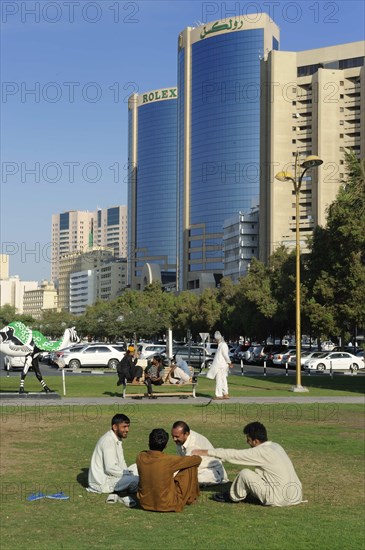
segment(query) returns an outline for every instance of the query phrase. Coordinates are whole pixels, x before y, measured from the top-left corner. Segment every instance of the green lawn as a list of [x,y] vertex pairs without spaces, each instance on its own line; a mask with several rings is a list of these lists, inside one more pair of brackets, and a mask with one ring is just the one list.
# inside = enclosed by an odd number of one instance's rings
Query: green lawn
[[[2,489],[1,494],[1,549],[59,549],[110,548],[131,550],[148,549],[261,549],[364,549],[363,507],[364,503],[364,411],[361,405],[310,404],[306,405],[214,404],[207,406],[196,404],[144,406],[138,403],[127,404],[117,401],[109,406],[89,405],[15,405],[2,407],[1,432],[2,439],[1,454]],[[84,490],[90,458],[96,441],[109,427],[111,416],[118,411],[127,413],[131,419],[130,434],[124,445],[127,462],[132,463],[140,450],[146,448],[149,431],[155,427],[162,427],[169,431],[173,422],[179,419],[187,421],[193,429],[204,434],[218,447],[247,447],[242,432],[243,425],[257,419],[267,426],[270,439],[282,444],[292,459],[303,485],[306,504],[282,509],[240,504],[220,504],[211,500],[212,490],[203,490],[197,504],[187,508],[180,514],[162,514],[145,512],[138,508],[129,510],[119,504],[111,505],[105,503],[105,496],[91,495]],[[29,503],[25,498],[34,491],[55,492],[60,490],[71,496],[69,501],[43,500]],[[239,465],[225,464],[230,480],[240,469]],[[174,453],[174,447],[170,441],[167,452]],[[259,384],[251,379],[240,382]]]
[[[289,376],[254,377],[230,375],[228,380],[229,386],[229,392],[232,397],[241,396],[245,397],[250,396],[254,397],[263,396],[268,397],[298,395],[288,391],[295,382],[295,376],[292,372]],[[329,375],[302,376],[302,384],[310,389],[309,394],[300,394],[312,396],[328,396],[365,395],[365,376],[361,375],[353,376],[342,376],[334,375],[332,379]],[[65,378],[67,397],[108,397],[121,396],[122,390],[116,386],[117,374],[96,374],[87,376],[71,373],[66,373]],[[0,392],[17,391],[19,387],[20,373],[12,373],[9,378],[5,377],[0,377]],[[214,397],[215,382],[204,377],[198,377],[197,396]],[[45,376],[45,380],[50,387],[63,395],[63,388],[61,376]],[[40,391],[41,387],[33,373],[29,373],[26,379],[25,386],[27,391]],[[145,391],[145,385],[139,386],[129,386],[128,391],[138,393]],[[155,391],[172,391],[171,387],[162,387]]]

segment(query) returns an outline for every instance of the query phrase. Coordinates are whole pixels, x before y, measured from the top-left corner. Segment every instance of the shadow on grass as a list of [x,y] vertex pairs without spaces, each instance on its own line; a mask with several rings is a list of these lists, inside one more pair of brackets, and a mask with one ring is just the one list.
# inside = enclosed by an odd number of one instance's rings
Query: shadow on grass
[[80,473],[78,474],[76,478],[78,483],[83,487],[86,488],[88,487],[88,476],[89,468],[82,468]]
[[116,392],[110,391],[106,391],[102,393],[104,394],[102,395],[106,395],[112,397],[116,397],[123,398],[123,394],[115,391]]

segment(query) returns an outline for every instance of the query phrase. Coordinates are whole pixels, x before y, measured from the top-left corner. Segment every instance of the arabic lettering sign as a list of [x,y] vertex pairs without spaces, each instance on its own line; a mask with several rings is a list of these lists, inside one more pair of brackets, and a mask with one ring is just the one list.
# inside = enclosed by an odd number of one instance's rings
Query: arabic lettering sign
[[243,26],[243,20],[237,21],[239,20],[235,20],[229,19],[229,23],[220,23],[220,21],[216,21],[211,27],[212,28],[208,29],[204,25],[203,29],[200,34],[200,38],[203,39],[208,35],[214,33],[222,31],[231,31],[240,30]]
[[153,91],[143,94],[142,95],[142,100],[141,104],[145,104],[148,103],[165,99],[168,99],[177,98],[177,88],[169,88],[167,89],[162,89]]

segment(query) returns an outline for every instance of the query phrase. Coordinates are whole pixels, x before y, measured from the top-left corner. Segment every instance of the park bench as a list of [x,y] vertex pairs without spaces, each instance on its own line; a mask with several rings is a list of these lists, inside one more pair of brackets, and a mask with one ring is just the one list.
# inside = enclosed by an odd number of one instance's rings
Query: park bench
[[[196,398],[196,391],[197,379],[195,376],[193,367],[189,366],[191,374],[191,382],[180,384],[174,384],[166,380],[170,371],[170,367],[165,367],[162,376],[164,383],[160,386],[153,386],[153,394],[156,396],[166,396],[184,398],[191,397]],[[139,360],[137,364],[143,368],[143,373],[139,384],[126,383],[123,387],[123,398],[142,398],[147,396],[147,388],[144,382],[144,370],[147,365],[147,360]]]

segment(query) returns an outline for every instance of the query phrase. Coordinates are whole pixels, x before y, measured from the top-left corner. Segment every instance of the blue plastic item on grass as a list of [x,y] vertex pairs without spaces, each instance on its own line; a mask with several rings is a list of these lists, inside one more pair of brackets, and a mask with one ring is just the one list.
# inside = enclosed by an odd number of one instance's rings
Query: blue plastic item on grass
[[27,498],[28,501],[34,501],[42,499],[46,497],[47,496],[43,493],[39,492],[35,493],[33,493],[29,496]]
[[68,500],[70,497],[66,495],[62,492],[58,492],[60,493],[55,493],[50,495],[46,495],[46,498],[50,499],[61,500]]

